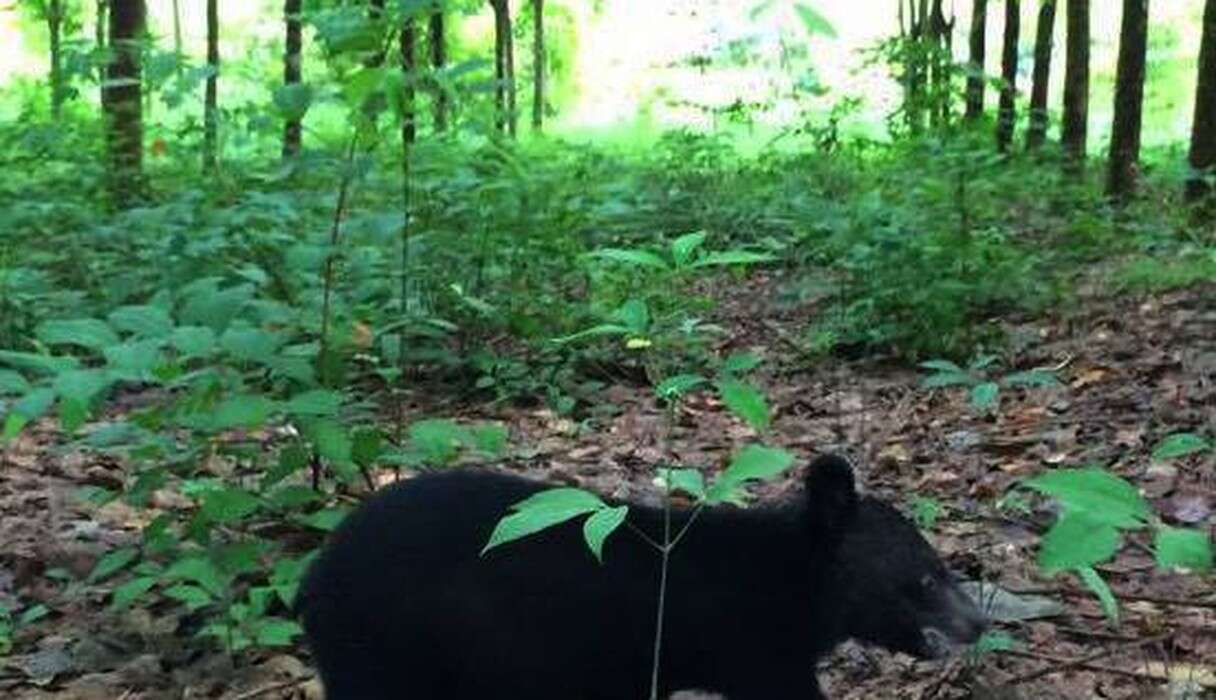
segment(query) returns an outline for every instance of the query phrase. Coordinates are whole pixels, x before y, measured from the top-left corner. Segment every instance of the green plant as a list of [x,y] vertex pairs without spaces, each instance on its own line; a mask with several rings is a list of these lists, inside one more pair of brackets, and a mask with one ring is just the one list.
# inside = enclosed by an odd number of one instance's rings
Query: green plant
[[921,386],[928,389],[956,386],[970,387],[970,406],[977,412],[995,411],[998,406],[1001,386],[1044,387],[1060,385],[1052,369],[1035,369],[1010,373],[994,378],[990,369],[999,359],[993,355],[983,355],[974,359],[965,369],[951,361],[939,359],[922,362],[919,366],[934,372],[921,381]]
[[1121,545],[1121,532],[1151,529],[1154,533],[1154,550],[1158,565],[1163,568],[1177,567],[1206,572],[1213,568],[1212,544],[1207,532],[1168,526],[1155,517],[1149,504],[1132,484],[1100,468],[1081,469],[1059,469],[1023,482],[1024,486],[1056,499],[1062,505],[1062,512],[1055,523],[1043,537],[1039,555],[1039,564],[1048,573],[1073,570],[1095,594],[1112,622],[1118,623],[1117,599],[1093,566],[1114,557]]

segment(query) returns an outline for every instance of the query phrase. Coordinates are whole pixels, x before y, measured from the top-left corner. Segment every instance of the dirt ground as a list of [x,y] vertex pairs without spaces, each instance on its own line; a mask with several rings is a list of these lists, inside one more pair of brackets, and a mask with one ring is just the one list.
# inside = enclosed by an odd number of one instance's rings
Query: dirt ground
[[[722,350],[748,350],[768,358],[761,375],[776,419],[767,440],[804,456],[838,450],[856,458],[865,488],[912,511],[919,497],[943,506],[928,535],[952,566],[1038,609],[999,626],[1017,646],[979,659],[930,664],[848,644],[820,667],[820,678],[832,698],[1216,698],[1216,579],[1155,568],[1148,534],[1130,534],[1116,559],[1099,568],[1120,601],[1121,624],[1110,627],[1096,599],[1071,575],[1045,578],[1035,565],[1036,545],[1053,516],[1045,506],[1024,514],[994,507],[1023,478],[1057,466],[1102,464],[1138,485],[1165,522],[1216,531],[1216,452],[1157,462],[1150,453],[1164,436],[1183,431],[1216,436],[1216,284],[1145,298],[1084,298],[1047,319],[1009,323],[1014,369],[1053,368],[1063,384],[1055,388],[1002,390],[999,409],[989,416],[970,409],[964,389],[923,390],[920,373],[879,361],[809,363],[798,359],[789,346],[814,308],[774,309],[771,281],[759,275],[725,297],[715,319],[730,331]],[[0,661],[0,697],[89,700],[154,698],[295,699],[322,697],[302,647],[230,657],[190,638],[198,623],[170,607],[108,612],[112,582],[92,585],[84,580],[102,554],[135,541],[148,516],[116,502],[98,509],[75,498],[82,485],[121,486],[122,463],[63,448],[53,423],[43,422],[0,451],[0,603],[45,603],[51,614],[16,633],[14,650]],[[652,498],[652,465],[663,458],[696,465],[723,465],[732,449],[755,436],[712,399],[695,399],[683,410],[671,435],[664,437],[663,416],[647,390],[621,383],[604,389],[602,398],[613,407],[592,432],[542,409],[438,404],[421,392],[414,406],[421,415],[504,421],[516,448],[507,468],[620,496]],[[178,494],[158,492],[158,508],[176,508],[190,503]],[[794,477],[756,490],[760,498],[780,497]]]

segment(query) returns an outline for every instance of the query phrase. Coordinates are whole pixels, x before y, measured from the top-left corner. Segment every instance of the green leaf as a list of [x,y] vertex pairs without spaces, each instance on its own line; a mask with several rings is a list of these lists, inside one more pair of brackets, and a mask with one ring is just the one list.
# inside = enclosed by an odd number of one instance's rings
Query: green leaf
[[278,406],[276,402],[264,396],[253,394],[242,394],[225,399],[209,413],[205,414],[206,422],[212,430],[226,430],[234,428],[255,428],[265,425]]
[[281,86],[276,89],[273,96],[274,103],[281,117],[285,120],[300,120],[305,116],[313,101],[313,89],[308,83],[294,83]]
[[631,332],[629,328],[618,324],[600,324],[564,337],[557,338],[554,342],[561,344],[569,343],[587,338],[605,336],[616,336],[629,334]]
[[1001,380],[1003,384],[1010,386],[1022,386],[1039,388],[1043,387],[1058,386],[1060,382],[1053,372],[1046,370],[1028,370],[1030,371],[1017,372],[1007,375]]
[[202,358],[207,357],[213,352],[217,342],[215,332],[210,328],[203,326],[189,326],[174,329],[171,336],[171,342],[185,357],[197,357]]
[[1085,469],[1059,469],[1025,481],[1023,485],[1060,500],[1066,511],[1084,515],[1088,520],[1120,528],[1137,528],[1143,526],[1149,519],[1151,508],[1135,487],[1124,480],[1102,469],[1089,468]]
[[584,514],[593,512],[605,507],[600,498],[589,492],[573,488],[556,488],[539,492],[512,507],[515,512],[499,521],[482,551],[483,555],[494,547],[517,540]]
[[1199,435],[1192,433],[1176,433],[1167,437],[1153,450],[1152,457],[1157,460],[1170,459],[1205,451],[1211,449],[1211,443]]
[[295,521],[323,532],[331,532],[336,529],[350,512],[348,508],[331,508],[317,511],[306,516],[295,517]]
[[822,35],[831,38],[836,38],[837,34],[832,24],[821,14],[811,6],[807,4],[799,2],[794,5],[794,9],[808,34],[813,36],[816,35]]
[[89,318],[85,319],[46,321],[38,325],[35,330],[35,335],[43,342],[49,345],[74,345],[97,351],[120,342],[117,335],[104,321]]
[[993,382],[985,382],[976,385],[971,389],[970,396],[970,402],[973,409],[983,411],[991,409],[996,405],[999,392],[999,385]]
[[283,341],[282,336],[255,328],[233,328],[225,332],[220,338],[220,346],[234,358],[241,361],[263,364],[269,363],[275,356],[276,351]]
[[1118,530],[1109,523],[1096,520],[1083,513],[1066,512],[1042,538],[1038,562],[1045,572],[1049,573],[1089,566],[1109,560],[1116,553],[1120,541]]
[[320,456],[336,466],[352,465],[352,441],[344,428],[336,422],[329,420],[321,420],[312,424],[308,432]]
[[33,390],[11,405],[11,414],[18,415],[29,421],[38,419],[48,411],[54,403],[56,395],[53,389],[44,387]]
[[427,463],[438,465],[450,462],[457,456],[461,447],[471,442],[471,436],[465,428],[450,420],[442,419],[429,419],[416,422],[409,427],[410,446],[419,452]]
[[722,366],[722,372],[730,374],[742,374],[751,371],[761,364],[762,360],[760,357],[752,353],[736,353],[729,356],[724,362]]
[[219,524],[229,523],[243,519],[257,510],[260,502],[257,496],[243,489],[230,487],[209,491],[204,494],[200,510],[200,514],[207,522]]
[[343,397],[341,393],[333,391],[317,389],[303,392],[295,395],[285,404],[284,409],[288,414],[298,416],[314,416],[333,417],[337,415],[342,405]]
[[772,255],[733,250],[729,251],[711,252],[697,259],[690,267],[695,268],[711,267],[715,266],[748,265],[769,262],[775,259]]
[[61,397],[77,401],[84,405],[88,405],[101,393],[110,386],[111,380],[105,371],[90,369],[88,370],[70,370],[57,376],[52,385],[56,393]]
[[470,432],[476,449],[482,453],[494,457],[501,456],[506,450],[509,435],[506,426],[498,423],[484,423],[473,426]]
[[10,370],[0,370],[0,396],[9,395],[19,395],[26,392],[31,388],[28,382],[20,373]]
[[115,588],[112,595],[112,605],[114,609],[124,609],[139,599],[155,586],[158,580],[155,576],[146,576],[132,579]]
[[699,499],[704,499],[706,495],[704,476],[698,469],[659,469],[659,476],[660,486],[663,480],[670,480],[670,487],[672,492],[683,492]]
[[107,553],[100,558],[86,579],[90,583],[97,583],[124,569],[136,560],[140,554],[136,547],[123,547]]
[[1117,626],[1119,622],[1118,602],[1109,586],[1096,570],[1088,566],[1084,566],[1077,569],[1078,574],[1087,587],[1097,596],[1104,612],[1113,625]]
[[276,617],[267,617],[259,620],[256,626],[255,636],[257,644],[268,647],[279,647],[290,646],[296,638],[303,634],[303,628],[295,621]]
[[165,596],[186,606],[188,610],[194,611],[211,604],[215,600],[208,592],[200,587],[187,584],[178,584],[163,590]]
[[649,330],[650,322],[650,316],[648,308],[645,302],[639,299],[630,299],[623,304],[614,314],[615,319],[624,325],[631,332],[637,334],[644,334]]
[[1213,552],[1211,539],[1206,531],[1162,526],[1156,531],[1154,548],[1158,565],[1163,568],[1182,568],[1194,571],[1205,572],[1211,571],[1213,567]]
[[79,367],[80,363],[75,357],[60,357],[48,355],[0,350],[0,363],[16,369],[38,374],[51,375]]
[[919,363],[920,367],[933,370],[939,372],[951,374],[958,374],[967,375],[966,371],[956,364],[948,360],[936,359]]
[[766,399],[762,393],[751,385],[735,379],[727,379],[718,383],[718,389],[724,403],[734,414],[742,419],[758,432],[767,428],[770,422],[770,415]]
[[706,493],[706,501],[711,504],[727,501],[738,502],[741,497],[741,488],[746,482],[754,480],[768,480],[780,474],[790,467],[794,461],[793,455],[782,449],[751,444],[738,452],[727,469],[720,474]]
[[167,311],[157,306],[146,305],[142,306],[124,306],[116,309],[108,315],[107,319],[110,325],[117,330],[131,334],[138,338],[159,339],[165,339],[174,331],[174,325],[172,319]]
[[50,614],[50,609],[45,604],[36,604],[24,610],[17,620],[18,625],[25,626],[32,624],[45,617]]
[[618,506],[601,509],[593,513],[584,523],[584,537],[595,558],[602,562],[602,550],[605,539],[624,522],[628,512],[628,506]]
[[163,364],[164,358],[160,349],[162,341],[154,339],[129,341],[111,346],[104,349],[107,365],[117,371],[120,377],[132,380],[136,380],[146,377]]
[[224,596],[228,583],[229,577],[225,576],[215,565],[211,560],[201,556],[188,556],[174,562],[164,573],[164,578],[168,580],[181,581],[191,581],[199,585],[213,596],[219,598]]
[[626,249],[606,248],[591,252],[589,256],[594,258],[631,265],[639,266],[666,271],[668,267],[667,263],[658,255],[649,251],[633,249]]
[[671,246],[672,257],[676,268],[682,268],[686,266],[691,262],[696,251],[703,243],[707,235],[704,231],[685,234],[672,241]]
[[669,400],[681,398],[695,388],[707,382],[705,378],[696,374],[679,374],[666,379],[657,386],[655,390],[657,395],[664,400]]

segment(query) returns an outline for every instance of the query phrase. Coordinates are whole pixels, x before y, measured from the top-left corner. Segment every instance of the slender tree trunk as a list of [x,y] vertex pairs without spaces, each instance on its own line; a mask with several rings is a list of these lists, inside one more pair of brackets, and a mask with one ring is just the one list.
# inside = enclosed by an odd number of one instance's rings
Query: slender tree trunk
[[[302,24],[301,20],[302,0],[285,0],[284,5],[285,37],[284,64],[284,85],[289,88],[300,84],[302,77]],[[284,159],[292,158],[300,154],[302,138],[302,126],[301,117],[292,113],[287,118],[284,125],[282,155]]]
[[46,7],[46,19],[49,36],[49,49],[50,53],[49,74],[51,93],[51,108],[52,120],[59,122],[63,105],[66,99],[66,87],[62,67],[62,28],[64,16],[63,0],[49,0]]
[[408,159],[410,147],[416,140],[416,91],[414,82],[417,78],[417,62],[416,53],[417,37],[416,20],[411,16],[404,19],[400,32],[400,63],[405,76],[402,99],[403,103],[401,131],[404,152],[403,156]]
[[533,19],[534,23],[533,50],[534,82],[532,113],[532,126],[538,132],[542,130],[543,126],[545,99],[545,88],[546,70],[544,34],[544,0],[533,0]]
[[986,28],[987,0],[973,0],[973,7],[969,37],[969,73],[966,84],[965,103],[965,119],[970,121],[978,118],[983,114],[984,100],[984,70],[986,46]]
[[1090,0],[1066,0],[1066,47],[1061,134],[1062,145],[1068,157],[1068,169],[1077,173],[1083,167],[1087,148],[1088,113],[1090,78],[1089,62],[1090,58]]
[[1117,69],[1114,114],[1108,166],[1107,195],[1118,201],[1125,201],[1135,192],[1140,145],[1145,67],[1147,44],[1148,0],[1124,0]]
[[[440,72],[446,65],[446,53],[445,24],[443,10],[440,8],[433,11],[429,18],[429,38],[430,58],[432,69],[436,72]],[[448,95],[443,85],[436,83],[434,97],[433,110],[434,128],[436,132],[442,132],[447,129],[448,121]]]
[[1027,149],[1032,150],[1038,149],[1045,140],[1049,119],[1047,108],[1050,71],[1053,47],[1053,38],[1056,10],[1056,0],[1041,0],[1036,29],[1033,78],[1027,136]]
[[180,74],[184,53],[184,47],[181,26],[181,21],[180,4],[179,0],[173,0],[172,4],[174,45],[175,55],[178,61],[177,69]]
[[[98,51],[102,50],[106,47],[107,17],[107,9],[108,5],[107,0],[96,0],[95,9],[95,46]],[[99,65],[97,73],[98,83],[100,84],[104,83],[105,73],[106,69],[104,65]]]
[[495,24],[495,125],[497,130],[503,133],[507,133],[507,99],[506,95],[507,69],[507,37],[510,31],[509,22],[505,17],[508,11],[507,0],[490,0],[494,14]]
[[218,107],[217,102],[218,74],[220,67],[219,44],[218,0],[207,0],[206,10],[207,36],[207,63],[211,70],[206,80],[204,110],[204,134],[203,163],[205,171],[214,171],[218,164]]
[[953,28],[953,19],[947,22],[943,8],[943,0],[933,0],[931,12],[928,18],[928,41],[924,48],[928,55],[929,80],[930,98],[928,104],[930,123],[932,127],[937,128],[948,123],[952,105],[952,92],[950,83],[952,76],[951,35]]
[[1186,192],[1188,200],[1193,202],[1205,199],[1211,195],[1213,190],[1210,179],[1216,172],[1216,92],[1216,0],[1207,0],[1204,11],[1195,108],[1189,157],[1192,174],[1188,179]]
[[517,105],[517,84],[515,72],[513,27],[510,12],[509,0],[503,0],[502,4],[504,9],[505,67],[507,98],[507,115],[508,133],[513,138],[517,135],[518,119],[519,113]]
[[1002,84],[998,109],[997,142],[999,152],[1007,152],[1012,141],[1016,119],[1015,102],[1017,91],[1018,44],[1020,33],[1020,0],[1005,0],[1005,25],[1002,52]]
[[110,4],[108,45],[112,48],[112,55],[106,71],[106,83],[102,90],[103,108],[106,125],[110,193],[116,205],[126,207],[132,204],[142,188],[142,99],[141,41],[146,27],[146,8],[144,0],[113,0]]
[[[405,75],[401,129],[402,145],[402,168],[403,222],[400,232],[401,245],[399,299],[399,309],[403,315],[410,311],[410,286],[411,282],[410,241],[412,210],[412,181],[411,154],[416,137],[416,92],[414,87],[418,66],[416,53],[417,35],[416,19],[408,15],[401,28],[399,42],[401,68]],[[406,369],[407,357],[407,334],[401,331],[398,335],[398,356],[403,374]],[[442,24],[439,33],[442,44]]]

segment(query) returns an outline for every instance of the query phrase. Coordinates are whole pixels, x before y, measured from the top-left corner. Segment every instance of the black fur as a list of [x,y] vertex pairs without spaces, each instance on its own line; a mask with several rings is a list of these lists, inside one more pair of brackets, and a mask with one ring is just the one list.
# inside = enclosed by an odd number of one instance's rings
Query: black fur
[[[608,538],[602,565],[587,550],[579,520],[479,555],[495,524],[512,506],[547,485],[491,472],[455,471],[423,475],[388,488],[372,497],[338,529],[308,575],[299,601],[308,637],[330,700],[483,700],[490,698],[541,700],[641,700],[648,697],[660,561],[657,551],[625,527]],[[723,506],[704,510],[671,556],[660,682],[664,696],[678,689],[695,688],[723,693],[733,700],[823,697],[814,675],[815,662],[849,637],[925,657],[938,652],[940,638],[969,643],[982,631],[983,617],[954,585],[935,553],[912,525],[887,504],[855,494],[851,469],[843,459],[825,456],[809,467],[805,496],[782,505],[745,509]],[[631,504],[628,520],[653,538],[662,539],[662,510]],[[672,517],[678,529],[689,513],[678,509]]]

